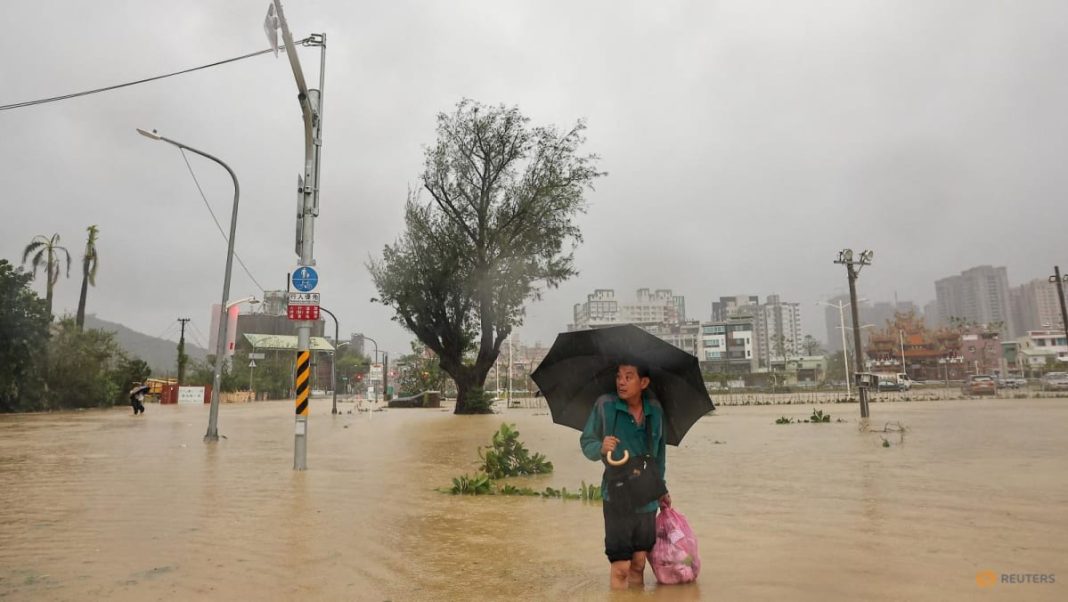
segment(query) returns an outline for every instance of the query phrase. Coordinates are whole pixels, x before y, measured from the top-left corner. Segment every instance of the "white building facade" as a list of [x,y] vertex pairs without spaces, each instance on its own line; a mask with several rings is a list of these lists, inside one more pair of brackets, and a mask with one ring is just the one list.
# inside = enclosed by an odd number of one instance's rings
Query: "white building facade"
[[623,303],[616,297],[614,289],[596,289],[592,294],[588,295],[585,303],[573,305],[573,321],[568,330],[578,330],[622,324],[679,324],[686,321],[685,306],[685,297],[674,295],[671,289],[660,289],[654,290],[644,288],[636,290],[635,302]]
[[1009,289],[1006,267],[976,266],[959,274],[938,280],[935,284],[940,324],[951,325],[951,318],[964,319],[984,326],[999,323],[1004,324],[1004,330],[1010,337],[1014,335],[1015,324],[1011,314]]
[[778,295],[769,295],[764,304],[758,306],[755,317],[755,333],[759,355],[759,367],[768,369],[774,364],[784,364],[787,358],[803,356],[803,335],[801,328],[800,303],[783,302]]

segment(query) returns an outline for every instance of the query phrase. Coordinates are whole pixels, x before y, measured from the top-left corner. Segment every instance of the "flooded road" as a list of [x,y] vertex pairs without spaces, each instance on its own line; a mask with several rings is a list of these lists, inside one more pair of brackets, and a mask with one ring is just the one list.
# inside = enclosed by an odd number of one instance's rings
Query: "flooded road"
[[[329,399],[312,403],[307,472],[293,472],[293,405],[287,401],[222,406],[219,445],[203,444],[208,408],[149,405],[146,415],[134,419],[127,409],[0,417],[0,598],[14,600],[156,599],[371,600],[555,599],[560,600],[970,600],[1068,600],[1068,400],[947,401],[873,404],[873,426],[899,421],[909,429],[904,436],[860,431],[857,405],[820,405],[845,423],[775,425],[777,417],[806,418],[811,406],[724,407],[698,422],[679,448],[669,447],[667,479],[676,507],[687,515],[700,540],[703,566],[698,585],[656,588],[649,573],[647,591],[609,595],[600,505],[559,499],[449,496],[434,490],[477,468],[477,450],[505,420],[516,424],[528,449],[546,454],[556,472],[522,481],[527,486],[577,489],[581,481],[600,482],[600,465],[581,457],[577,431],[552,424],[546,410],[514,409],[490,416],[458,417],[442,410],[403,410],[331,416]],[[1057,583],[1000,583],[981,589],[976,578],[981,570],[1000,575],[1053,574]]]

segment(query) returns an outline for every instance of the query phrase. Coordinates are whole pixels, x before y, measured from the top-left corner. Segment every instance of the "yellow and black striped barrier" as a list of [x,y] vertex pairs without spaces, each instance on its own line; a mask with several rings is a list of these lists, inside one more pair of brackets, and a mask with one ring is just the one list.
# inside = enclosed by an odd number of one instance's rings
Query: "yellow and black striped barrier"
[[296,415],[307,417],[309,413],[309,405],[308,401],[310,392],[310,351],[304,350],[298,353],[296,376]]

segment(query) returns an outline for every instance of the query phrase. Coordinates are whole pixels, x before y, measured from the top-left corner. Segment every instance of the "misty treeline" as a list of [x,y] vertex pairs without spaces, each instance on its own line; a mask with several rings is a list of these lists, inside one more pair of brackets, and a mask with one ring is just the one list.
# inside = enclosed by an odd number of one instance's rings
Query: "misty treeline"
[[[112,406],[129,403],[128,392],[135,383],[144,383],[152,374],[148,363],[121,350],[112,332],[80,327],[75,316],[62,316],[54,320],[48,310],[47,299],[42,299],[30,286],[34,275],[0,258],[0,412],[24,412]],[[292,360],[286,357],[271,357],[259,361],[255,376],[256,390],[273,398],[286,396],[292,385]],[[250,380],[249,371],[230,367],[248,365],[247,351],[241,351],[225,368],[222,375],[222,391],[246,390]],[[204,361],[190,363],[182,385],[205,386],[213,382],[213,356]]]
[[6,260],[0,259],[0,412],[34,411],[105,406],[126,401],[125,393],[132,382],[142,382],[151,372],[144,361],[130,357],[119,348],[112,333],[96,330],[82,330],[74,318],[64,317],[54,322],[48,310],[48,302],[37,295],[30,287],[34,275],[15,267]]

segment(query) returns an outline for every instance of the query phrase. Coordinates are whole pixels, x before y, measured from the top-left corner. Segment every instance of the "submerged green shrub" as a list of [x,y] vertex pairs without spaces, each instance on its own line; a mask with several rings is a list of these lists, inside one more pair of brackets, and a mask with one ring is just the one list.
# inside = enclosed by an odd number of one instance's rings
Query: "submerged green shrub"
[[487,448],[479,447],[478,453],[483,462],[481,470],[491,478],[496,479],[515,476],[552,473],[553,465],[540,453],[531,454],[519,440],[519,432],[515,428],[515,424],[510,425],[505,422],[493,436],[491,446]]

